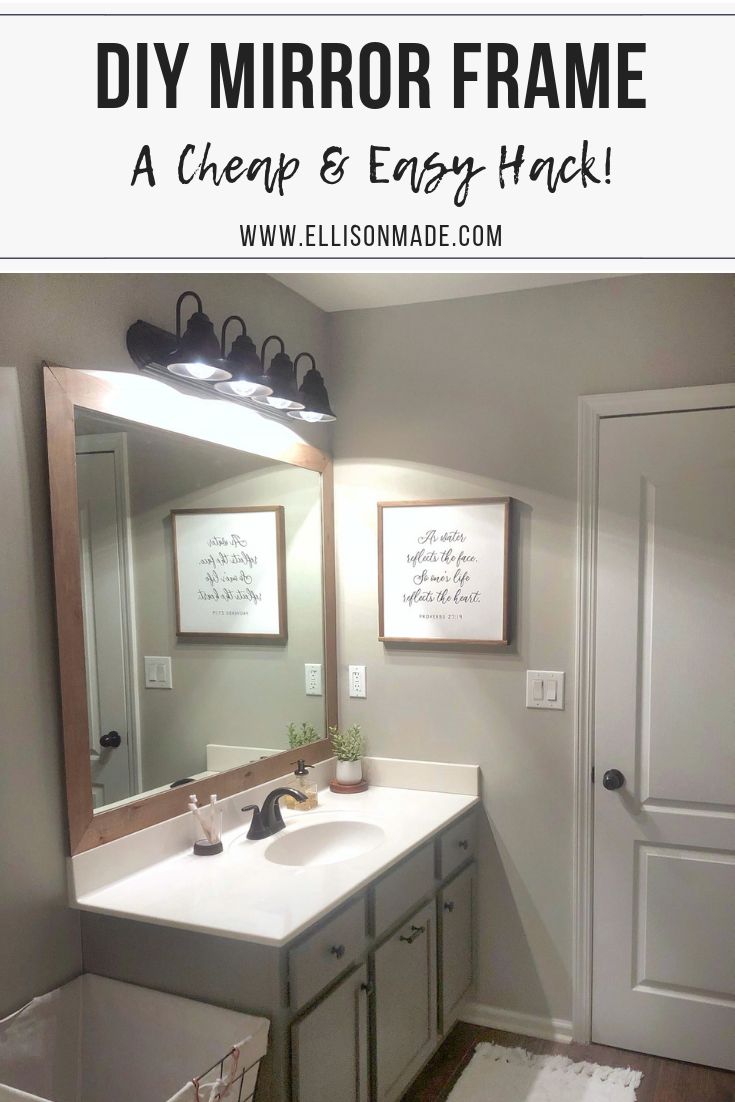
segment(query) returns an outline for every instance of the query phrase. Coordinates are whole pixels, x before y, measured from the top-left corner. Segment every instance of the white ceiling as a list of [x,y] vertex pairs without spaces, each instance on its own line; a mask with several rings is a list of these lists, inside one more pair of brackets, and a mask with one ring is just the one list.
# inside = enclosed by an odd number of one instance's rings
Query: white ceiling
[[522,290],[610,277],[599,274],[470,274],[466,273],[386,274],[292,273],[272,276],[326,312],[381,307],[467,297]]

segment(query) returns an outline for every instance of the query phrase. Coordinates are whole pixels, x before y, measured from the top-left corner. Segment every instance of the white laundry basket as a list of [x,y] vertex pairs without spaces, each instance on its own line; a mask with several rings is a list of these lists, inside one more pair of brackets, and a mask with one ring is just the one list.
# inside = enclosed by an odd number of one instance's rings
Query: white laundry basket
[[259,1064],[267,1049],[269,1024],[267,1020],[87,973],[60,988],[38,998],[0,1023],[0,1102],[222,1102],[248,1102],[254,1096]]

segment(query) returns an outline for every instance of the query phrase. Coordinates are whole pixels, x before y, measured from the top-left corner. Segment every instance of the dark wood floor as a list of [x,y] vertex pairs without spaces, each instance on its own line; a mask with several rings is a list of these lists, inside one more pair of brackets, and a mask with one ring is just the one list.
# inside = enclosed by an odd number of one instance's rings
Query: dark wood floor
[[478,1042],[485,1041],[511,1047],[520,1046],[533,1053],[565,1055],[575,1061],[586,1060],[604,1065],[630,1067],[643,1072],[643,1078],[637,1093],[637,1102],[735,1102],[735,1073],[655,1057],[594,1044],[587,1046],[546,1041],[459,1022],[417,1080],[403,1098],[402,1102],[442,1102],[448,1095],[470,1058]]

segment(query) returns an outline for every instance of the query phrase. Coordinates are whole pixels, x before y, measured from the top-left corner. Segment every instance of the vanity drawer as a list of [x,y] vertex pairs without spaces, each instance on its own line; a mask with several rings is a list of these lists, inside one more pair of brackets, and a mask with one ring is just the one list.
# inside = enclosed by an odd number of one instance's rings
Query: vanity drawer
[[335,917],[320,927],[289,952],[290,1005],[294,1010],[304,1005],[353,963],[364,950],[366,942],[365,897],[362,896]]
[[445,879],[470,858],[476,856],[476,815],[472,812],[447,829],[440,837],[439,844],[439,869],[441,878]]
[[427,844],[381,879],[375,886],[374,895],[375,935],[378,936],[411,910],[424,897],[433,890],[435,883],[435,870],[434,847],[433,842]]

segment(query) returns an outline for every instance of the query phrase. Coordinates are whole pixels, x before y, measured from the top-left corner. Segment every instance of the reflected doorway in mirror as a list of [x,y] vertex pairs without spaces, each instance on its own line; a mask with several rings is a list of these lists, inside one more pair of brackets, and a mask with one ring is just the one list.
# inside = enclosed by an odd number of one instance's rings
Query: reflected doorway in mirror
[[80,559],[82,593],[90,764],[94,808],[130,797],[142,788],[133,562],[128,471],[127,434],[123,432],[99,434],[89,433],[75,437]]

